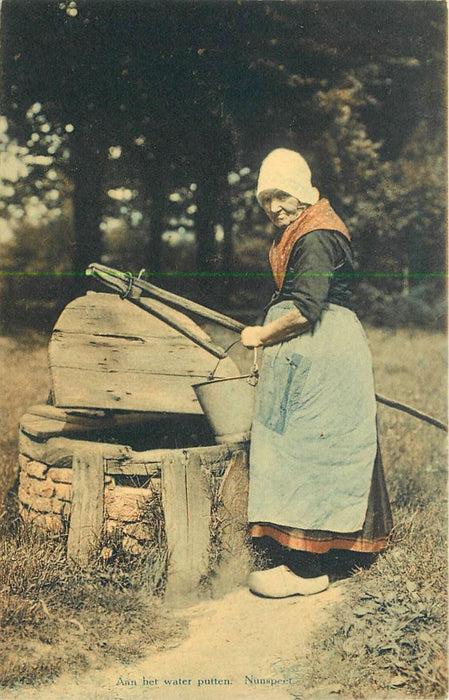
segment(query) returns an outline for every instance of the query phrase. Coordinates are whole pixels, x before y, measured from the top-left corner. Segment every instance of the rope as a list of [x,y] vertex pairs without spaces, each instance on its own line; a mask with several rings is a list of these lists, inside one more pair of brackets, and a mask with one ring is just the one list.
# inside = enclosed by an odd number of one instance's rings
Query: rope
[[442,430],[448,433],[448,425],[431,416],[405,404],[398,402],[386,397],[376,394],[376,399],[378,402],[407,413],[417,418],[429,423]]
[[126,276],[127,282],[127,289],[122,293],[118,292],[122,300],[124,300],[128,298],[132,290],[134,279],[131,273],[127,272],[123,274]]

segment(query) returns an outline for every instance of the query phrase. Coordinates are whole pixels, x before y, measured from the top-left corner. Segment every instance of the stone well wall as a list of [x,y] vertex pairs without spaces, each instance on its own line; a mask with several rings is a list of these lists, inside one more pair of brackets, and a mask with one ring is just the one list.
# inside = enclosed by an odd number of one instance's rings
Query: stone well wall
[[[67,532],[69,527],[72,504],[72,469],[64,466],[50,466],[21,454],[19,458],[20,471],[18,496],[21,516],[24,521],[55,533]],[[146,504],[156,496],[160,497],[160,478],[152,477],[147,487],[125,486],[116,483],[118,479],[105,473],[104,482],[104,533],[123,532],[123,546],[126,551],[138,554],[143,543],[152,537],[151,529],[146,522],[142,520],[142,511]]]

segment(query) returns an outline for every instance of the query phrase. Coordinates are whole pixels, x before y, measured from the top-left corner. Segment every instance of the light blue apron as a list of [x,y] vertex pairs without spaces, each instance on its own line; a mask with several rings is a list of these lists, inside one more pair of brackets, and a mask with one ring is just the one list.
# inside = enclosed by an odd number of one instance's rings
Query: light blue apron
[[[260,380],[257,388],[255,414],[252,428],[250,458],[249,522],[268,522],[298,528],[339,532],[353,532],[363,528],[377,444],[376,425],[376,407],[371,356],[365,333],[355,314],[351,310],[329,303],[313,330],[293,339],[264,349]],[[265,323],[272,321],[293,307],[292,300],[274,305],[268,312]]]

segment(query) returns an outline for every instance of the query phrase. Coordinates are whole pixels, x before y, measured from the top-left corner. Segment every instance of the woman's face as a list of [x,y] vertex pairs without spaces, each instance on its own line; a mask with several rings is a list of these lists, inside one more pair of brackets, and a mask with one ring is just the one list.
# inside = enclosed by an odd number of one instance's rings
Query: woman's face
[[263,191],[260,196],[260,201],[265,212],[272,223],[279,228],[284,228],[294,221],[309,205],[301,202],[293,196],[281,190],[274,189]]

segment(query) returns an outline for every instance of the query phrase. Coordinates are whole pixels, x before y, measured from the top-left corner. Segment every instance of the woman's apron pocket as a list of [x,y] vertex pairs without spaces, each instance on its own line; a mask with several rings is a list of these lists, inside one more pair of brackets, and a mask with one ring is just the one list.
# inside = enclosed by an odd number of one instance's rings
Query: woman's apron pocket
[[290,394],[294,388],[295,400],[299,396],[305,383],[311,364],[311,359],[297,353],[282,353],[278,346],[275,353],[270,353],[265,349],[262,369],[257,391],[257,396],[255,410],[255,419],[271,430],[280,434],[284,433],[287,421],[289,400]]

